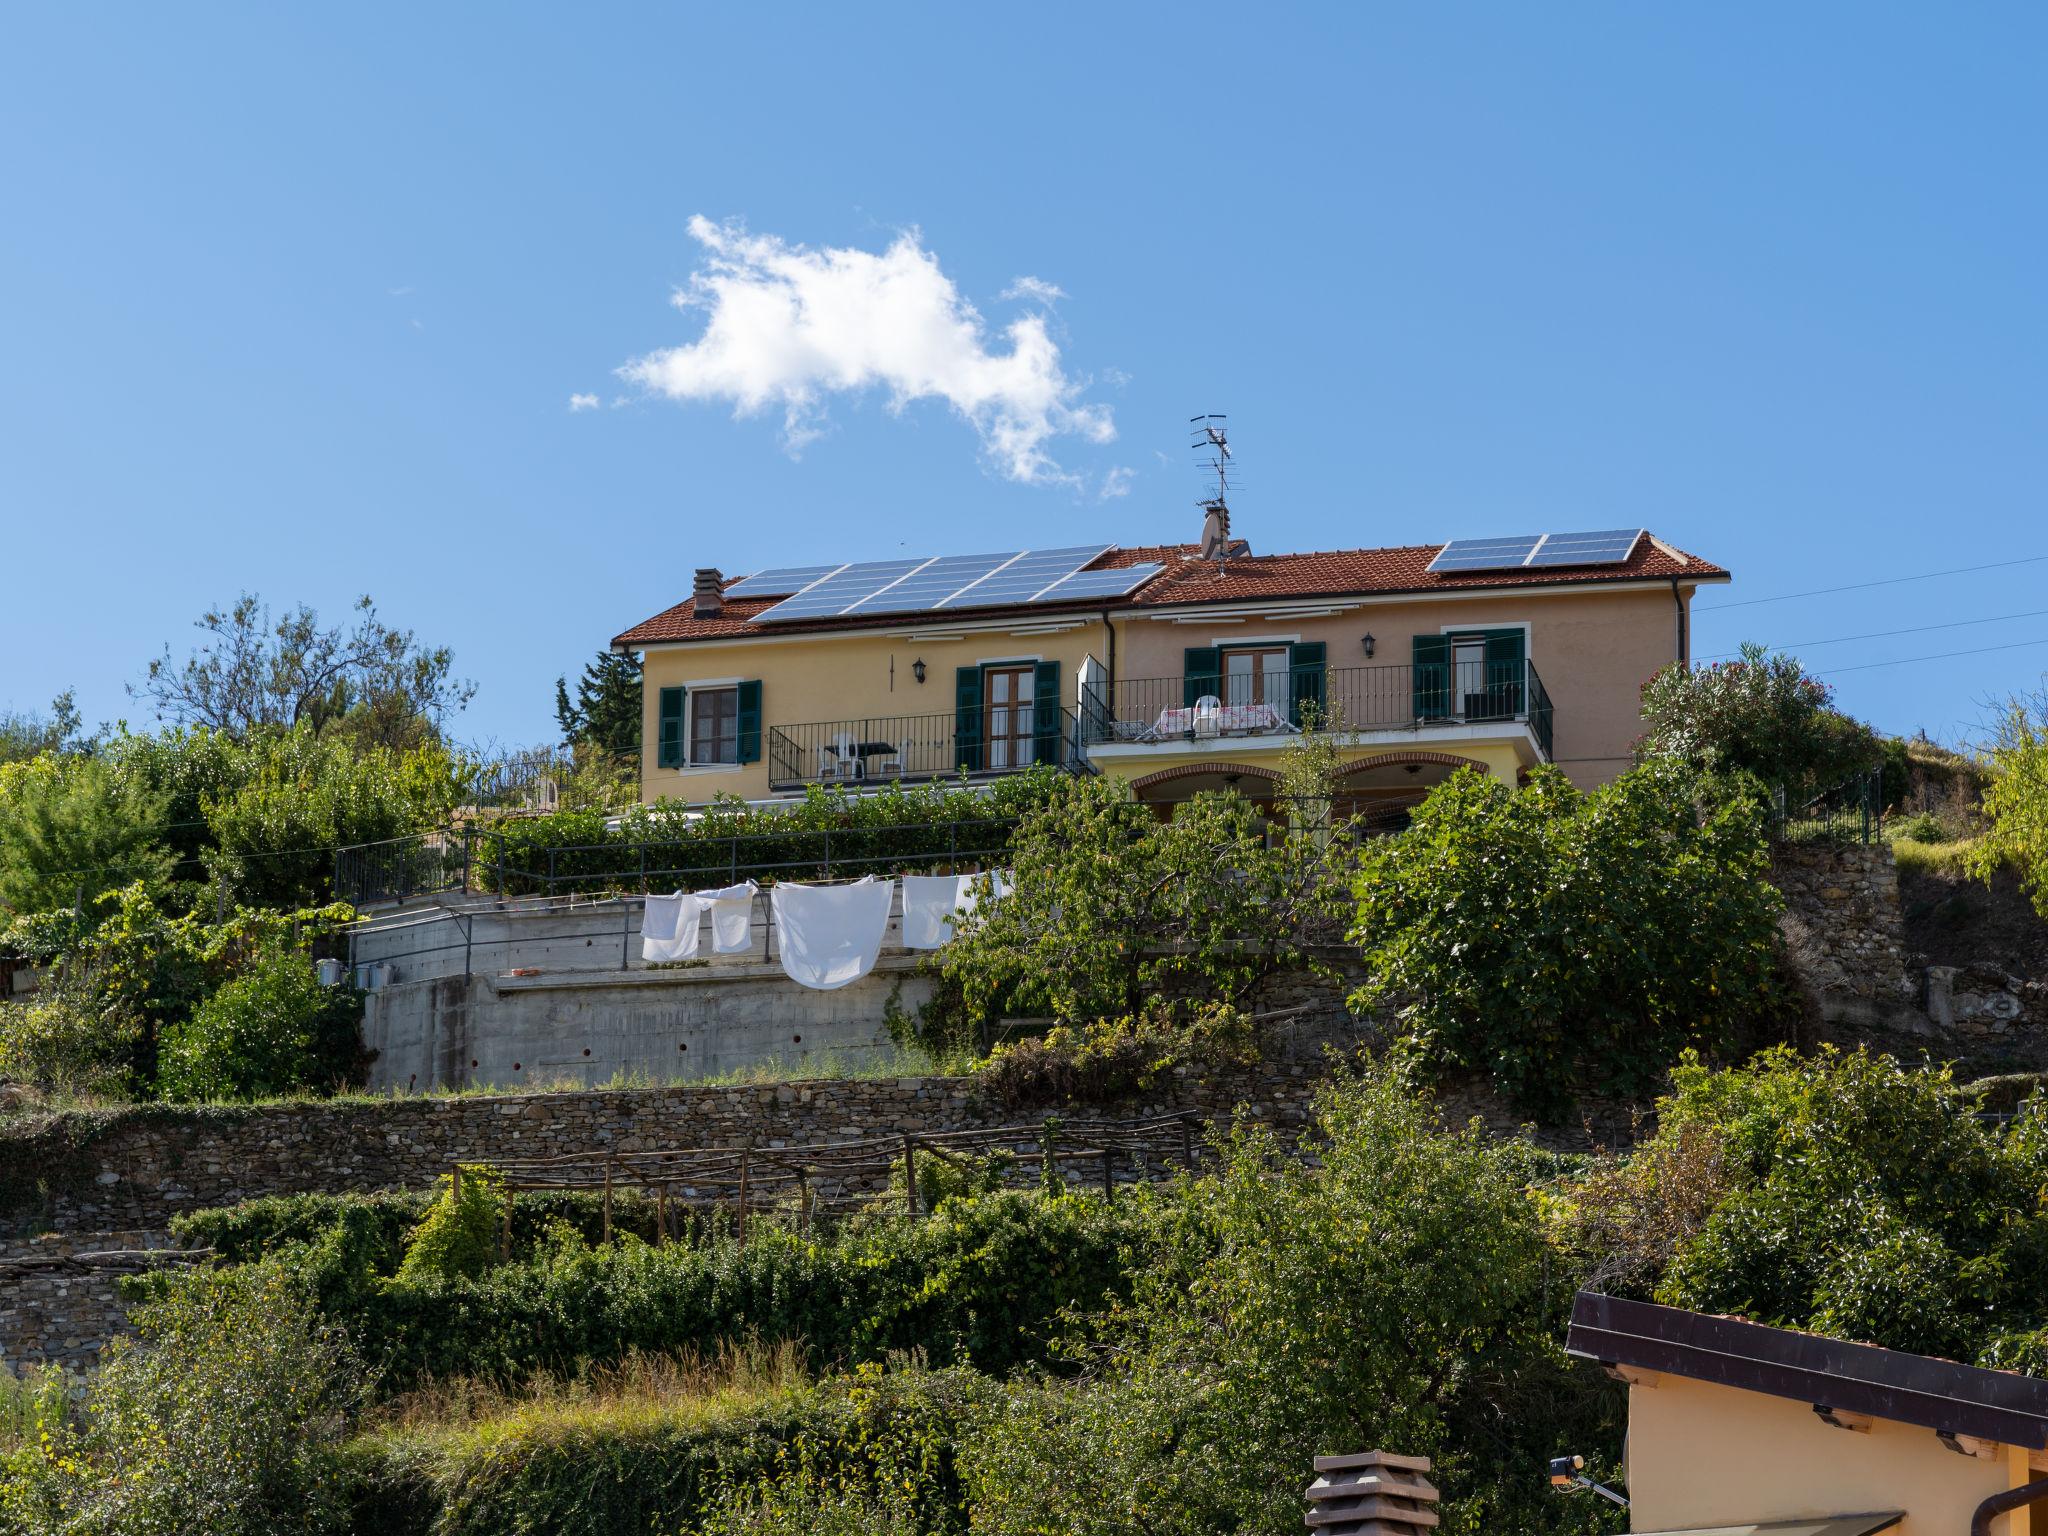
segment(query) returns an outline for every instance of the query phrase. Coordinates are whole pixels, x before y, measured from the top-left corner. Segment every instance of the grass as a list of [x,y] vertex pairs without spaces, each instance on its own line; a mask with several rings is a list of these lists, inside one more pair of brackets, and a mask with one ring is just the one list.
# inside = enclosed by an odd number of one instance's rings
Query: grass
[[34,1376],[18,1376],[5,1366],[0,1364],[0,1455],[28,1444],[34,1435],[36,1423],[35,1404],[40,1385]]
[[1916,873],[1961,876],[1968,874],[1964,861],[1966,854],[1975,847],[1979,839],[1969,838],[1930,842],[1903,836],[1890,839],[1890,845],[1900,873]]
[[799,1393],[811,1384],[798,1343],[785,1341],[772,1347],[724,1345],[711,1355],[632,1355],[618,1362],[592,1367],[574,1378],[543,1377],[512,1389],[473,1379],[446,1379],[383,1403],[363,1432],[364,1439],[400,1442],[444,1456],[465,1457],[511,1442],[572,1439],[599,1426],[617,1434],[719,1421]]

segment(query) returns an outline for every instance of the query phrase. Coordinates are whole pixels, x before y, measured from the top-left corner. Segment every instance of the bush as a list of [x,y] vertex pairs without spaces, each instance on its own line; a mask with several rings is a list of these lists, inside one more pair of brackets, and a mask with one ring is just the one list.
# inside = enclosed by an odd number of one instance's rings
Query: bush
[[1257,1029],[1242,1012],[1224,1005],[1188,1009],[1185,1022],[1172,1007],[1154,1001],[1138,1013],[1076,1026],[1056,1025],[1042,1037],[996,1047],[978,1073],[979,1086],[1008,1109],[1023,1110],[1051,1104],[1132,1098],[1151,1091],[1177,1070],[1243,1070],[1258,1062]]
[[1405,834],[1368,845],[1356,883],[1356,938],[1371,977],[1352,1000],[1362,1010],[1391,1002],[1424,1064],[1489,1072],[1520,1104],[1539,1112],[1560,1108],[1574,1081],[1629,1091],[1657,1082],[1686,1045],[1724,1048],[1783,1002],[1774,956],[1780,896],[1770,885],[1761,807],[1752,796],[1670,764],[1652,764],[1583,794],[1553,767],[1538,768],[1519,792],[1475,771],[1460,772],[1430,793]]
[[1595,1277],[1673,1305],[1953,1358],[2010,1359],[2031,1354],[2017,1342],[2048,1315],[2048,1223],[2037,1194],[2048,1180],[2048,1117],[2040,1100],[2026,1102],[2009,1131],[1982,1121],[1975,1098],[1942,1071],[1908,1069],[1889,1057],[1829,1049],[1810,1059],[1778,1047],[1740,1069],[1715,1072],[1690,1059],[1674,1071],[1670,1096],[1659,1102],[1656,1135],[1624,1161],[1581,1183],[1565,1198],[1583,1262],[1598,1265],[1618,1239],[1633,1246],[1646,1227],[1663,1237]]
[[1990,826],[1965,855],[1966,868],[1987,881],[2002,864],[2015,868],[2038,913],[2048,919],[2048,693],[2030,701],[2012,700],[1997,739],[1987,753],[1992,780],[1984,795],[1983,808]]
[[1797,794],[1828,788],[1879,763],[1884,747],[1872,729],[1832,708],[1832,689],[1804,671],[1796,659],[1752,643],[1743,645],[1739,659],[1703,667],[1674,662],[1656,674],[1642,689],[1642,712],[1646,729],[1636,748],[1638,762],[1673,761],[1712,773],[1744,772]]
[[225,984],[198,1006],[187,1020],[172,1025],[161,1038],[158,1068],[160,1089],[167,1098],[189,1100],[247,1099],[305,1091],[331,1092],[355,1075],[360,1066],[361,994],[347,986],[323,987],[305,954],[280,947],[265,950],[246,972]]
[[35,1446],[9,1459],[0,1486],[0,1531],[155,1536],[204,1531],[213,1536],[269,1536],[280,1530],[315,1532],[343,1529],[348,1513],[337,1448],[362,1400],[362,1375],[339,1332],[317,1319],[304,1292],[274,1264],[195,1274],[162,1299],[137,1307],[132,1320],[140,1341],[118,1337],[107,1349],[75,1422],[66,1412],[61,1390],[46,1399]]
[[500,1259],[501,1225],[507,1214],[503,1176],[482,1165],[465,1165],[459,1179],[445,1175],[439,1182],[438,1194],[408,1238],[396,1279],[404,1283],[478,1277]]
[[161,842],[166,819],[164,799],[95,757],[46,755],[23,762],[0,764],[0,907],[24,914],[74,907],[102,892],[137,880],[160,889],[173,874],[173,861]]
[[65,1095],[122,1095],[132,1087],[144,1026],[138,1014],[120,999],[104,999],[74,978],[61,975],[27,998],[0,1004],[0,1078],[30,1083],[45,1091]]

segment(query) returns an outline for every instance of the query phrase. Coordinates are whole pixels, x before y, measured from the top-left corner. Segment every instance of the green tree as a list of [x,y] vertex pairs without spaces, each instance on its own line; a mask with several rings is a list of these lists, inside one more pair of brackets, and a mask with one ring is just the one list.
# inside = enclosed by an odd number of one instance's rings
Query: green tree
[[1405,834],[1367,844],[1355,884],[1357,940],[1370,978],[1352,998],[1360,1010],[1391,1006],[1425,1063],[1488,1072],[1524,1106],[1542,1112],[1562,1107],[1574,1077],[1625,1089],[1656,1082],[1685,1045],[1725,1046],[1778,1000],[1774,925],[1782,900],[1766,880],[1769,854],[1755,797],[1671,764],[1652,764],[1583,794],[1555,767],[1538,768],[1519,791],[1476,771],[1461,771],[1430,793]]
[[[1515,1154],[1474,1127],[1446,1131],[1429,1101],[1397,1068],[1382,1067],[1329,1084],[1318,1097],[1313,1162],[1287,1155],[1269,1131],[1241,1128],[1224,1144],[1217,1174],[1176,1186],[1157,1218],[1159,1248],[1138,1271],[1130,1304],[1101,1316],[1078,1378],[1018,1388],[958,1445],[975,1532],[1011,1536],[1057,1531],[1106,1536],[1192,1536],[1296,1526],[1314,1454],[1389,1446],[1437,1458],[1454,1529],[1525,1529],[1539,1497],[1528,1470],[1562,1438],[1600,1418],[1569,1380],[1543,1300],[1545,1243]],[[1513,1406],[1540,1383],[1545,1406],[1517,1420]]]
[[0,1078],[32,1083],[45,1091],[66,1095],[91,1094],[126,1095],[143,1036],[143,1021],[133,1006],[103,997],[79,978],[59,973],[26,998],[0,1002]]
[[586,743],[612,758],[635,757],[640,750],[642,729],[642,664],[636,655],[605,650],[583,669],[573,700],[563,677],[557,678],[555,710],[565,747]]
[[445,647],[425,647],[412,632],[383,625],[369,596],[357,601],[353,626],[322,626],[314,610],[302,605],[275,618],[256,595],[244,594],[230,609],[207,611],[195,624],[207,638],[180,664],[167,646],[131,694],[152,703],[159,717],[174,724],[203,726],[238,738],[268,728],[341,726],[366,743],[404,749],[438,737],[446,718],[468,706],[476,685],[453,675],[453,654]]
[[2030,700],[2012,699],[1996,739],[1985,754],[1991,776],[1982,801],[1989,828],[1964,854],[1967,869],[1986,880],[2002,865],[2016,869],[2038,912],[2048,919],[2048,690]]
[[76,709],[74,692],[66,690],[53,699],[47,716],[29,712],[0,711],[0,764],[30,759],[46,753],[61,754],[79,751],[85,746],[80,736],[82,721]]
[[172,876],[174,863],[163,845],[166,799],[98,757],[45,755],[23,762],[0,764],[0,906],[26,913],[48,911],[138,880],[161,886]]
[[1637,761],[1670,760],[1711,772],[1748,772],[1766,783],[1798,790],[1826,787],[1880,763],[1883,747],[1875,731],[1832,707],[1832,689],[1806,672],[1795,658],[1747,642],[1736,659],[1699,668],[1676,662],[1659,671],[1642,690],[1643,733],[1636,746]]

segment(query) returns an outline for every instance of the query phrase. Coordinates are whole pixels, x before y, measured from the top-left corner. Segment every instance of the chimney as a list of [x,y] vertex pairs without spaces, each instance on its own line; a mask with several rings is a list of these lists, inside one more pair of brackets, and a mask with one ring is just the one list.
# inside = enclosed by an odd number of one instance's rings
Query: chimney
[[692,600],[692,616],[698,618],[717,618],[722,612],[722,573],[716,568],[699,568],[695,570]]
[[1309,1509],[1304,1522],[1323,1536],[1430,1536],[1440,1521],[1434,1507],[1440,1492],[1421,1475],[1432,1467],[1428,1458],[1373,1451],[1358,1454],[1315,1457],[1316,1480],[1306,1492]]

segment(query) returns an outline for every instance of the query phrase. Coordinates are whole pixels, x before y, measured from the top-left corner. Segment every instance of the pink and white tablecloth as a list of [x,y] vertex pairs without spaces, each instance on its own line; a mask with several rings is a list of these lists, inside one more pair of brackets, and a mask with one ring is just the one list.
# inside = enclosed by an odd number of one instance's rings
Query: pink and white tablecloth
[[[1270,705],[1260,703],[1224,704],[1216,714],[1220,733],[1290,731],[1295,729]],[[1163,709],[1154,726],[1156,733],[1163,737],[1187,734],[1194,730],[1196,711],[1191,707]]]

